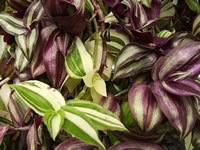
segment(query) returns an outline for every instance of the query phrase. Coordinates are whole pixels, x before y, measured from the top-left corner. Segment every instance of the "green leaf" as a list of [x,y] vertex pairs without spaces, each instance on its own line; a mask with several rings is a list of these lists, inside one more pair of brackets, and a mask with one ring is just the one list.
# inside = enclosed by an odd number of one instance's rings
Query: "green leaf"
[[65,106],[61,108],[64,110],[65,114],[65,118],[63,126],[64,130],[69,133],[78,138],[84,142],[88,143],[89,144],[94,145],[98,147],[102,150],[105,150],[105,148],[104,146],[99,139],[98,136],[97,129],[96,131],[95,125],[92,120],[89,119],[86,115],[74,108],[69,106]]
[[101,94],[101,95],[106,97],[107,96],[106,87],[105,81],[104,81],[98,73],[95,73],[92,79],[94,89],[100,94]]
[[124,126],[120,121],[120,120],[116,115],[97,104],[90,102],[82,100],[71,100],[67,102],[67,105],[72,107],[82,112],[83,113],[94,122],[97,129],[102,130],[114,130],[123,131],[127,131],[127,130]]
[[27,81],[22,83],[9,85],[11,88],[15,89],[15,90],[17,94],[21,99],[22,100],[37,113],[42,116],[49,110],[53,110],[57,111],[58,110],[63,106],[65,105],[65,101],[63,97],[60,92],[59,92],[55,89],[48,86],[48,85],[36,80],[31,80],[33,81]]
[[57,111],[49,111],[45,113],[44,118],[44,122],[47,127],[49,132],[50,132],[50,134],[54,141],[55,141],[55,139],[59,132],[64,122],[65,114],[63,110],[61,109],[56,112]]

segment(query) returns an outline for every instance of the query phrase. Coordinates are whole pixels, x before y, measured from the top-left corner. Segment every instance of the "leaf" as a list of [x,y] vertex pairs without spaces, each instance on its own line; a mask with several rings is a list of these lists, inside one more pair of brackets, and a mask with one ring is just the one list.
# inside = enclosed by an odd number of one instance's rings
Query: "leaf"
[[54,141],[55,141],[55,139],[59,132],[64,122],[65,114],[63,110],[61,108],[60,110],[56,111],[58,112],[52,111],[51,110],[45,113],[44,118],[44,122],[47,127],[49,132],[50,132],[50,134]]
[[155,98],[151,92],[147,85],[143,84],[135,84],[137,85],[133,85],[129,91],[128,96],[128,100],[131,114],[133,118],[136,123],[140,128],[142,130],[147,132],[151,131],[159,126],[162,122],[164,118],[163,114],[158,105]]
[[15,89],[16,92],[19,97],[32,109],[37,113],[42,116],[49,110],[53,110],[57,111],[58,110],[63,106],[65,105],[65,101],[63,97],[60,92],[57,91],[57,90],[50,87],[48,85],[36,80],[32,80],[34,81],[27,81],[22,83],[9,85],[11,88]]
[[190,9],[198,14],[200,11],[200,5],[198,0],[185,0],[187,4]]
[[[91,56],[86,49],[81,40],[79,37],[76,37],[73,44],[72,45],[70,49],[71,51],[66,57],[65,64],[67,71],[70,77],[77,79],[80,79],[87,75],[89,76],[89,80],[92,80],[93,72],[94,72],[93,65],[93,60]],[[88,84],[89,86],[91,85],[89,84]],[[87,85],[87,82],[86,83]]]
[[58,145],[55,149],[56,150],[64,150],[62,149],[68,150],[73,149],[84,150],[88,149],[86,150],[96,150],[96,147],[85,143],[81,141],[76,138],[71,138],[67,140],[66,140]]
[[97,104],[94,103],[81,100],[72,100],[67,102],[67,106],[70,106],[78,110],[83,113],[94,122],[95,122],[95,127],[100,130],[114,130],[123,131],[127,131],[127,130],[122,123],[121,123],[119,118],[111,112],[105,109]]
[[38,140],[37,135],[36,124],[34,120],[34,123],[33,123],[28,131],[26,138],[27,148],[29,150],[37,150],[38,148],[37,144]]
[[98,134],[96,130],[95,124],[85,115],[81,112],[74,108],[66,105],[67,106],[62,107],[62,108],[65,112],[65,118],[63,126],[64,130],[69,133],[78,138],[82,141],[92,145],[94,145],[98,147],[102,150],[105,150],[105,148],[103,144],[101,142],[98,137]]
[[15,39],[18,45],[22,51],[24,55],[27,59],[28,60],[30,61],[32,57],[33,53],[33,49],[34,50],[38,39],[39,33],[39,28],[37,27],[28,32],[27,33],[16,36]]
[[13,97],[13,92],[11,92],[10,95],[9,99],[10,99],[8,103],[8,110],[10,114],[10,116],[12,120],[13,126],[16,127],[22,127],[23,121],[23,117]]
[[28,32],[27,31],[23,24],[22,20],[18,19],[19,18],[14,17],[7,13],[0,13],[0,26],[8,33],[12,35],[20,35],[26,33],[24,32]]
[[4,137],[10,126],[7,124],[5,125],[0,127],[0,146],[2,143],[2,141]]
[[120,143],[111,147],[110,150],[129,150],[127,149],[136,150],[147,150],[145,149],[152,150],[162,150],[164,149],[159,146],[159,145],[146,142],[137,141],[133,140],[132,140],[129,142]]
[[172,73],[177,71],[187,63],[193,59],[200,51],[200,43],[198,42],[191,42],[179,46],[170,51],[168,54],[161,58],[160,59],[155,65],[156,69],[153,70],[153,74],[157,74],[157,78],[158,76],[160,80],[164,80],[165,79]]
[[14,66],[15,66],[16,69],[20,72],[22,72],[28,67],[29,63],[29,62],[22,52],[22,51],[18,46],[15,50],[16,57]]
[[44,8],[42,6],[41,2],[37,0],[34,0],[29,6],[26,10],[26,11],[23,18],[23,22],[24,26],[28,28],[30,31],[31,27],[32,24],[40,21],[44,15]]
[[[58,47],[65,43],[68,44],[68,39],[66,38],[62,41],[63,43],[60,43],[60,45],[57,45],[56,39],[60,36],[60,31],[57,29],[54,30],[52,30],[50,35],[44,39],[43,40],[44,45],[45,45],[43,49],[43,61],[46,71],[48,77],[51,82],[52,86],[57,89],[58,87],[59,89],[65,79],[67,74],[65,66],[65,57],[64,57]],[[41,33],[41,34],[45,35],[48,31],[51,26],[44,28]]]
[[188,134],[193,128],[195,124],[196,118],[196,113],[194,105],[191,97],[187,97],[183,96],[179,97],[168,93],[164,90],[160,82],[158,81],[151,83],[151,88],[154,95],[155,96],[159,106],[162,111],[168,119],[171,124],[180,134],[180,139],[181,139],[187,136]]
[[93,86],[96,91],[103,96],[107,97],[105,96],[107,96],[106,86],[105,82],[98,73],[95,73],[93,77],[92,78]]
[[14,9],[18,11],[22,11],[27,10],[25,9],[29,6],[30,2],[29,0],[6,0],[9,5],[10,6]]
[[175,81],[177,82],[170,81],[172,82],[162,81],[162,85],[164,89],[170,93],[177,95],[184,96],[199,96],[200,98],[200,84],[189,78],[186,78],[186,79]]

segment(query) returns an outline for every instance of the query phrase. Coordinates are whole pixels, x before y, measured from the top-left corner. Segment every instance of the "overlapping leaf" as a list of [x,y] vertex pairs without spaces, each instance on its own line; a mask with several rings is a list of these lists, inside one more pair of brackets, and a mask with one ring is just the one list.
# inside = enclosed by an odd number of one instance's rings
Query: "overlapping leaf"
[[29,6],[30,2],[29,0],[6,0],[9,5],[10,6],[14,9],[18,11],[25,11],[28,6]]
[[124,126],[120,121],[119,118],[109,111],[98,105],[90,102],[77,100],[72,100],[67,102],[67,105],[72,107],[78,110],[83,113],[94,122],[95,122],[95,127],[102,130],[106,130],[107,129],[112,130],[127,131],[127,130]]
[[34,80],[33,81],[29,81],[18,84],[14,84],[9,86],[14,89],[24,102],[36,112],[41,115],[44,116],[45,113],[49,110],[58,110],[63,106],[65,105],[65,101],[63,97],[58,91],[54,89],[49,87],[48,85],[38,81]]
[[37,141],[38,139],[37,134],[36,123],[34,122],[31,126],[27,134],[26,138],[27,146],[27,150],[37,150],[38,146],[37,143],[38,145]]

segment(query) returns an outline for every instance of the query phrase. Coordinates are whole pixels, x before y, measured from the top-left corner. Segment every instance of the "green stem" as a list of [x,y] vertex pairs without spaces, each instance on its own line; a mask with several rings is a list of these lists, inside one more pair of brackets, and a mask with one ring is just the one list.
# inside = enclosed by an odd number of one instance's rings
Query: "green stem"
[[119,92],[120,93],[115,94],[115,96],[119,96],[127,92],[128,92],[129,89],[126,89]]
[[82,90],[75,98],[75,99],[79,99],[86,93],[87,87],[88,86],[84,86]]

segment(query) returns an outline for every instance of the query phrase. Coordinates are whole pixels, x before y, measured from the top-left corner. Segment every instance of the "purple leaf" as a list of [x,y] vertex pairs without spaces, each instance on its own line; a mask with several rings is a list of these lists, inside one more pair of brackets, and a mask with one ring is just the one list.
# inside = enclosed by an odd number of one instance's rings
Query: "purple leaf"
[[24,15],[23,20],[24,26],[28,28],[29,29],[31,29],[31,25],[34,23],[39,22],[42,17],[43,17],[44,13],[44,8],[42,6],[41,2],[37,0],[34,0],[29,6]]
[[129,141],[131,142],[127,142],[121,143],[111,147],[110,150],[130,150],[128,149],[133,150],[146,150],[144,149],[153,150],[163,150],[159,145],[146,142],[136,141]]
[[38,150],[37,141],[38,143],[37,138],[37,133],[35,121],[31,126],[28,132],[26,137],[27,149],[30,150]]
[[128,94],[128,99],[130,110],[134,120],[140,128],[141,130],[149,132],[156,128],[161,124],[164,117],[157,103],[155,98],[151,92],[147,85],[143,84],[138,84],[132,86]]
[[153,82],[151,85],[151,88],[154,95],[155,96],[160,108],[174,128],[180,133],[180,138],[182,138],[186,137],[188,133],[192,130],[195,124],[196,118],[196,112],[191,97],[187,97],[181,96],[183,97],[178,97],[174,95],[170,94],[165,91],[164,90],[161,83],[158,80],[157,82]]
[[170,93],[177,95],[184,96],[200,96],[200,84],[189,78],[182,80],[175,81],[177,82],[172,81],[166,82],[168,81],[162,81],[162,85],[164,89]]
[[[154,68],[158,68],[153,70],[153,74],[157,74],[158,78],[161,80],[166,79],[170,74],[171,73],[175,72],[179,70],[194,57],[198,54],[200,53],[200,42],[191,42],[193,43],[188,43],[177,47],[172,50],[165,56],[154,65],[158,65]],[[157,72],[154,72],[155,71]]]
[[14,97],[13,99],[13,95],[14,91],[13,90],[10,94],[10,101],[8,103],[8,110],[10,114],[10,116],[12,120],[13,126],[16,127],[22,127],[23,121],[23,117],[16,103],[15,102]]
[[0,145],[1,145],[4,137],[9,128],[9,125],[7,124],[5,125],[0,127]]
[[130,7],[130,20],[133,30],[140,30],[143,26],[148,20],[146,13],[144,9],[141,4],[137,1],[133,0],[135,1],[129,1],[131,9]]
[[45,68],[43,61],[43,57],[42,52],[43,54],[43,46],[42,41],[40,35],[39,37],[35,47],[32,60],[30,65],[31,71],[33,78],[35,78],[40,75],[44,73],[46,71]]
[[122,0],[103,0],[106,5],[110,7],[113,7],[121,1]]
[[[48,16],[57,24],[59,28],[63,29],[68,33],[72,34],[73,35],[77,35],[79,34],[85,29],[86,25],[86,12],[82,7],[83,4],[84,6],[85,0],[80,0],[68,1],[60,0],[54,1],[56,0],[51,0],[45,1],[47,0],[41,0],[43,6]],[[71,12],[72,7],[74,10],[75,8],[75,12]]]
[[78,139],[74,138],[71,138],[59,144],[55,149],[56,150],[65,150],[63,149],[68,150],[72,150],[72,149],[76,150],[74,149],[81,150],[97,150],[99,149],[94,146],[87,144],[83,142]]
[[101,102],[100,100],[100,105],[104,107],[106,109],[112,112],[118,116],[119,118],[122,114],[121,108],[119,104],[115,99],[115,96],[113,94],[109,93],[108,93],[107,97],[102,97]]
[[[55,28],[51,29],[52,27],[50,26],[45,28],[44,28],[41,33],[43,36],[42,40],[43,40],[44,45],[45,45],[43,49],[43,59],[47,75],[53,87],[58,88],[62,85],[63,81],[64,81],[67,74],[65,67],[65,59],[61,52],[60,51],[57,44],[56,39],[59,36],[60,32],[59,30]],[[64,42],[68,42],[66,41],[61,41]],[[67,40],[66,37],[65,39]]]
[[25,11],[28,6],[29,6],[30,2],[29,0],[6,0],[9,6],[18,11]]
[[161,0],[152,0],[151,4],[151,8],[147,8],[147,7],[144,8],[148,18],[150,20],[154,19],[159,17],[160,13],[161,5]]

